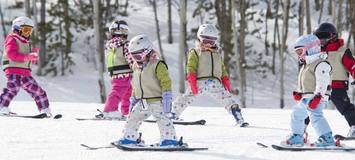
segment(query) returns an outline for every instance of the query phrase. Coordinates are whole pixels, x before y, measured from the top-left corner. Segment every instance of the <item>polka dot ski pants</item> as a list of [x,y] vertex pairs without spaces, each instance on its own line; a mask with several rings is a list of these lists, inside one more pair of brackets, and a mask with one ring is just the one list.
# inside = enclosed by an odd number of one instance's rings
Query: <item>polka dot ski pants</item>
[[[197,81],[198,89],[198,95],[206,94],[212,97],[218,101],[218,102],[222,103],[225,109],[229,112],[230,112],[231,108],[232,105],[236,104],[241,105],[240,101],[234,96],[227,91],[225,89],[221,83],[216,79],[206,79],[204,80],[199,80]],[[187,87],[186,92],[182,95],[178,96],[174,101],[172,105],[173,111],[176,115],[178,118],[186,108],[188,104],[192,103],[196,97],[197,96],[194,96],[190,88],[191,87]]]
[[128,119],[123,130],[124,138],[135,141],[139,137],[138,130],[144,120],[148,118],[152,114],[157,121],[157,123],[160,131],[161,139],[162,140],[176,140],[176,134],[175,129],[172,122],[164,112],[163,114],[163,109],[162,105],[160,101],[158,102],[151,103],[147,102],[144,106],[140,100],[133,108],[131,112],[129,114]]

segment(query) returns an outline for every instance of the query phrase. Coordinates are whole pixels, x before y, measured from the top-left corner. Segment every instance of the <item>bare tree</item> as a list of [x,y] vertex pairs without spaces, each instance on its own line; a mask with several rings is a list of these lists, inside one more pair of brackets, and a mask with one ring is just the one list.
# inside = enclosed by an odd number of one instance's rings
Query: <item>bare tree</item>
[[246,32],[245,34],[246,24],[246,16],[245,12],[246,8],[246,1],[244,0],[239,0],[239,5],[240,19],[239,38],[239,66],[240,86],[240,94],[241,98],[242,106],[246,107],[246,94],[245,96],[246,88],[246,73],[245,68],[244,66],[246,65],[245,54],[245,40]]
[[227,0],[223,1],[219,0],[215,0],[215,7],[217,18],[218,25],[220,30],[220,46],[223,52],[224,56],[224,63],[228,72],[229,72],[231,67],[230,60],[232,56],[233,58],[233,48],[232,37],[231,33],[233,32],[232,30],[232,26],[231,7],[231,0]]
[[164,59],[164,55],[161,42],[160,30],[158,17],[157,13],[157,9],[156,0],[151,0],[150,3],[152,4],[155,18],[156,26],[156,30],[158,41],[159,49],[162,59]]
[[36,45],[38,41],[37,33],[38,35],[38,24],[37,13],[37,9],[36,0],[32,0],[32,7],[33,17],[32,17],[34,24],[34,32],[31,34],[33,35],[32,37],[33,41],[34,39],[33,44]]
[[342,15],[343,11],[343,6],[342,8],[343,4],[343,0],[338,0],[338,9],[336,25],[339,36],[341,36],[341,33],[343,29],[342,20],[343,16],[342,18],[343,14]]
[[324,4],[324,0],[321,0],[320,11],[319,19],[318,20],[318,24],[322,23],[321,22],[323,12]]
[[305,13],[304,7],[305,9],[304,5],[305,7],[304,2],[306,0],[300,0],[299,3],[299,7],[298,11],[299,17],[298,16],[299,20],[299,24],[298,22],[299,26],[299,36],[303,35],[304,31],[304,11]]
[[179,54],[180,54],[178,58],[179,66],[179,91],[180,93],[184,93],[185,91],[185,71],[184,66],[186,58],[187,46],[186,42],[187,38],[186,28],[187,24],[186,16],[187,6],[187,0],[180,0],[180,8],[179,12],[180,16],[180,26],[179,48]]
[[1,24],[3,32],[3,36],[5,40],[6,36],[6,32],[7,33],[4,20],[4,15],[2,11],[2,7],[0,2],[0,16]]
[[276,42],[278,39],[278,48],[280,48],[280,40],[279,29],[279,25],[278,21],[279,17],[278,15],[280,3],[279,0],[276,0],[275,2],[276,7],[275,16],[274,28],[273,37],[273,43],[272,48],[273,48],[272,65],[272,72],[274,75],[276,71],[275,70],[276,54],[277,51]]
[[312,32],[311,18],[310,13],[311,15],[310,10],[310,5],[309,0],[305,0],[306,10],[306,14],[307,28],[307,34],[311,34]]
[[96,58],[98,70],[98,83],[100,90],[100,99],[102,103],[104,103],[106,98],[106,92],[104,80],[103,75],[104,77],[104,69],[103,65],[104,59],[104,49],[103,40],[101,32],[101,19],[102,21],[100,10],[100,2],[99,0],[95,0],[94,2],[93,0],[94,10],[94,28],[95,32],[96,48]]
[[351,25],[351,32],[353,39],[353,46],[355,46],[355,26],[354,22],[355,18],[355,2],[354,0],[350,0],[352,1],[349,1],[349,13],[350,13],[352,18],[351,19],[352,24]]
[[42,75],[42,71],[44,66],[45,66],[46,60],[46,33],[44,29],[46,24],[46,0],[41,0],[40,17],[40,22],[38,26],[39,26],[40,29],[39,36],[40,49],[39,54],[39,67],[37,71],[37,75]]
[[24,0],[24,4],[25,14],[27,17],[31,17],[30,2],[30,0]]
[[282,37],[280,57],[280,66],[281,64],[280,71],[280,108],[284,108],[284,83],[285,65],[285,57],[284,57],[286,50],[286,43],[288,31],[289,9],[290,11],[290,0],[285,0],[284,3],[283,22]]
[[167,0],[168,4],[167,2],[168,8],[168,43],[171,44],[173,43],[172,28],[172,17],[171,12],[172,4],[172,0]]

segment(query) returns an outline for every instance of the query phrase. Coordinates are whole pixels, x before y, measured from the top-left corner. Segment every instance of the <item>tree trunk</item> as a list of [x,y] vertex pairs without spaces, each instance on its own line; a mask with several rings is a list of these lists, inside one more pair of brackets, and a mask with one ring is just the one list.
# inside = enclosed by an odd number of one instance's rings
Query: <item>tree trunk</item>
[[173,43],[172,26],[172,17],[171,12],[172,4],[172,0],[167,0],[168,4],[167,3],[168,7],[168,43],[171,44]]
[[151,3],[152,4],[155,18],[156,27],[156,31],[158,40],[159,49],[161,56],[161,57],[164,61],[164,58],[165,60],[164,55],[161,42],[160,30],[158,17],[157,12],[156,0],[152,0]]
[[333,8],[333,0],[329,0],[328,7],[328,15],[332,15],[333,13],[332,14]]
[[185,91],[185,70],[184,66],[186,63],[186,58],[187,46],[186,42],[187,36],[186,30],[187,22],[186,16],[187,6],[187,0],[180,0],[180,12],[179,10],[180,18],[180,27],[179,48],[179,52],[180,56],[178,57],[179,71],[179,91],[180,93],[184,93]]
[[222,1],[220,0],[216,0],[215,2],[215,6],[217,18],[218,25],[220,29],[220,48],[222,49],[224,56],[224,63],[227,70],[230,74],[230,68],[232,68],[230,62],[232,56],[233,58],[233,45],[232,40],[233,36],[230,34],[233,32],[232,29],[231,4],[231,0]]
[[354,0],[350,0],[352,1],[349,1],[349,12],[352,16],[351,32],[353,39],[353,47],[355,47],[355,27],[354,23],[355,17],[355,2]]
[[318,24],[322,23],[321,22],[323,12],[324,4],[324,0],[322,0],[321,3],[320,8],[321,6],[320,10],[320,13],[318,21]]
[[343,10],[343,0],[338,0],[338,12],[337,19],[336,23],[337,21],[336,25],[339,37],[341,37],[342,30],[343,30],[342,20],[343,16],[342,18],[343,14],[342,15]]
[[299,7],[298,11],[299,17],[299,36],[303,35],[304,31],[304,10],[305,12],[304,7],[305,9],[304,5],[305,7],[304,2],[306,0],[300,0],[299,3]]
[[39,66],[37,71],[37,75],[41,75],[43,74],[42,72],[44,65],[45,67],[46,59],[46,31],[44,30],[46,22],[46,0],[41,0],[40,17],[40,21],[39,30],[40,32],[38,33],[39,37],[40,48],[39,55]]
[[283,22],[282,37],[282,41],[280,57],[280,66],[281,64],[280,73],[280,108],[284,108],[284,82],[285,66],[284,62],[285,58],[284,56],[286,51],[286,43],[288,31],[289,9],[290,11],[290,0],[286,0],[284,4]]
[[96,58],[98,69],[98,83],[100,90],[100,99],[102,103],[104,103],[106,98],[106,92],[104,80],[104,69],[102,63],[103,65],[104,58],[103,60],[104,50],[103,41],[101,33],[101,25],[102,27],[101,20],[100,6],[100,2],[99,0],[95,0],[94,2],[93,0],[94,14],[94,28],[95,32],[96,50]]
[[319,0],[315,0],[315,8],[317,12],[320,8],[321,7],[320,2]]
[[[271,13],[270,2],[266,1],[267,5],[267,10],[265,16],[265,35],[264,39],[265,53],[266,56],[269,56],[269,50],[268,35],[268,20],[269,16],[268,18],[270,11]],[[232,6],[234,5],[234,4],[233,0],[232,1]],[[233,15],[232,17],[232,25],[233,23]],[[234,12],[233,8],[232,9],[232,13]],[[234,29],[234,26],[233,27]]]
[[69,57],[69,55],[71,51],[72,42],[71,38],[72,36],[70,31],[71,23],[69,15],[69,5],[68,1],[62,1],[64,2],[63,5],[63,11],[64,15],[63,16],[64,24],[65,40],[65,58]]
[[[273,43],[272,48],[273,48],[272,65],[272,72],[275,76],[276,71],[275,71],[276,55],[277,50],[276,45],[276,40],[280,39],[276,36],[280,35],[278,33],[277,35],[279,28],[278,20],[279,16],[278,18],[279,6],[279,0],[276,0],[276,9],[275,13],[276,13],[274,25],[273,39]],[[280,47],[279,44],[278,47]]]
[[338,3],[334,3],[336,2],[332,0],[333,5],[332,8],[332,24],[336,24],[337,20],[336,11],[337,6],[340,6],[336,4]]
[[312,32],[311,18],[310,13],[311,15],[310,10],[310,5],[309,0],[305,0],[306,9],[306,13],[307,27],[307,34],[311,34]]
[[31,0],[24,0],[24,6],[25,12],[25,16],[30,18],[31,16],[30,1]]
[[242,106],[246,107],[246,73],[245,68],[244,66],[246,65],[245,54],[245,40],[246,32],[245,34],[246,24],[246,13],[245,15],[246,7],[246,1],[244,0],[239,0],[239,4],[240,10],[239,8],[240,16],[240,25],[239,32],[240,30],[239,37],[239,55],[240,53],[239,60],[239,65],[240,85],[240,93]]
[[38,24],[37,13],[37,9],[36,0],[32,0],[32,6],[33,14],[33,18],[32,18],[34,23],[34,27],[32,35],[33,43],[31,43],[35,46],[38,46],[36,45],[38,41]]
[[7,34],[7,33],[4,20],[4,15],[2,11],[2,7],[0,2],[0,16],[1,24],[3,32],[3,34],[4,40],[6,38]]

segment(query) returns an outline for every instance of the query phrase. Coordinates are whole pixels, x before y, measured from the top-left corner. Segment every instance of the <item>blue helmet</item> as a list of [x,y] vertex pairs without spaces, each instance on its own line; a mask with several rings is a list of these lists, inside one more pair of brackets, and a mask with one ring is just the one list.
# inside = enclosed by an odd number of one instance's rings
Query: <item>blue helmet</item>
[[295,43],[294,46],[295,50],[297,48],[303,47],[305,48],[306,56],[309,56],[317,54],[321,52],[320,40],[319,40],[317,36],[310,34],[308,35],[304,35],[298,38]]

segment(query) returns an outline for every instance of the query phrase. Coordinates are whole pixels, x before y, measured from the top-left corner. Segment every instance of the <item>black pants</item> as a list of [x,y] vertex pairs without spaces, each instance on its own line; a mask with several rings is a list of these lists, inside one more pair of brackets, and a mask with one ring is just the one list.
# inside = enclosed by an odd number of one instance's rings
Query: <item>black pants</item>
[[[339,112],[344,116],[349,125],[350,126],[355,125],[355,108],[354,104],[351,103],[347,93],[347,89],[332,89],[330,99],[334,104]],[[306,120],[305,118],[305,124],[308,125],[310,121],[308,116]]]
[[347,89],[332,89],[330,99],[334,104],[339,112],[344,116],[349,125],[350,126],[355,125],[355,108],[354,104],[351,103],[347,93]]

